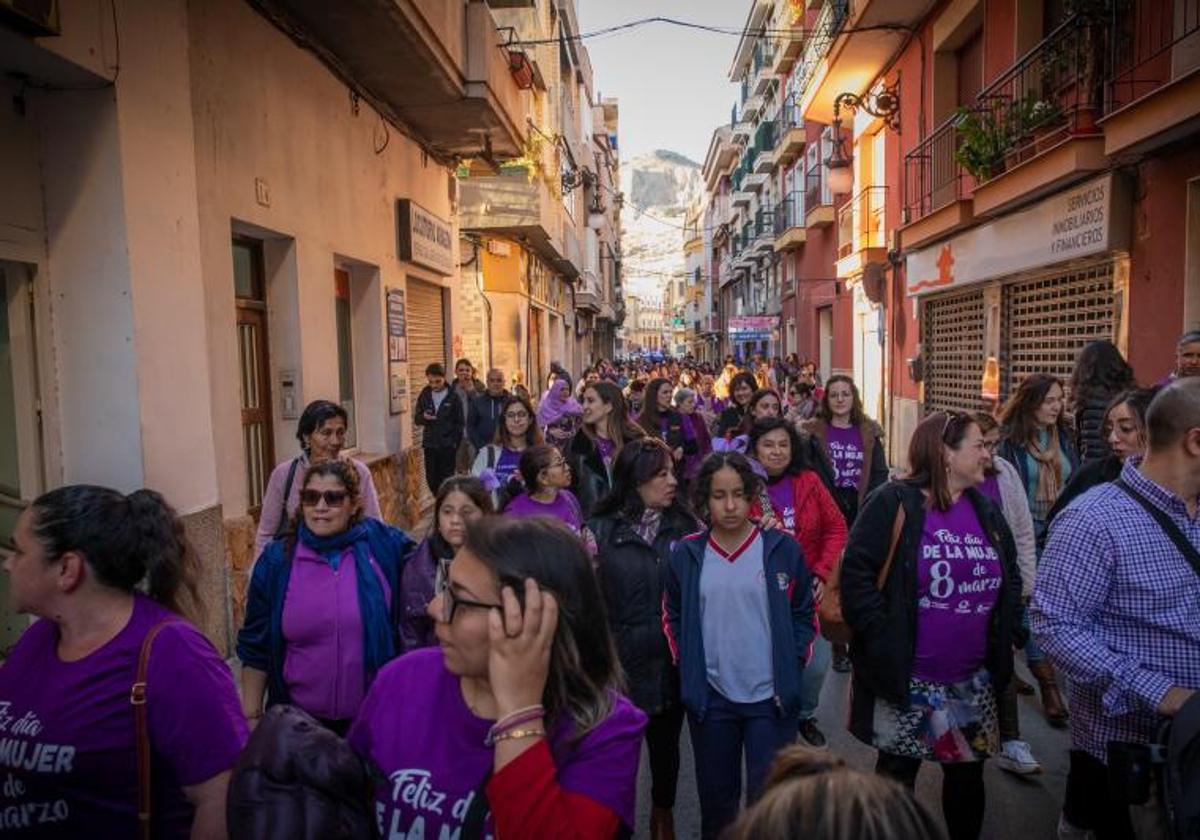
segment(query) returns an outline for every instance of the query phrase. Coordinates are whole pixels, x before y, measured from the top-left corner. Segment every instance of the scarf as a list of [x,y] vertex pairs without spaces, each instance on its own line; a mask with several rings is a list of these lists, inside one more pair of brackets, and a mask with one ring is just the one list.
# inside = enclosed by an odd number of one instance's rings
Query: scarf
[[542,396],[536,414],[537,426],[544,428],[550,426],[566,415],[582,415],[582,408],[573,396],[569,396],[569,386],[564,380],[558,379],[551,386]]
[[[312,533],[302,520],[299,524],[297,535],[300,542],[320,556],[336,571],[345,548],[352,548],[354,554],[358,601],[363,626],[364,660],[369,679],[397,654],[389,611],[382,586],[371,564],[372,553],[381,560],[388,549],[385,542],[374,529],[370,520],[365,520],[343,532],[329,537],[320,537]],[[399,593],[392,593],[393,598],[399,597]]]
[[1041,444],[1040,434],[1035,434],[1029,443],[1028,450],[1030,456],[1035,462],[1037,469],[1036,489],[1034,495],[1034,518],[1044,518],[1057,499],[1062,489],[1063,483],[1062,452],[1060,446],[1058,426],[1050,426],[1046,445]]
[[640,537],[649,545],[653,545],[655,537],[656,537],[662,520],[662,511],[645,507],[639,522],[632,523],[632,527],[635,532]]

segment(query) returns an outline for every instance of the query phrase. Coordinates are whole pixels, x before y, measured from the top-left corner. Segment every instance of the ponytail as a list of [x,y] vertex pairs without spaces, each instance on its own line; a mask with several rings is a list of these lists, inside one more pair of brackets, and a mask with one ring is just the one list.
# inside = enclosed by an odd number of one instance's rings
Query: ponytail
[[198,560],[177,514],[160,493],[149,489],[138,490],[128,496],[108,488],[90,485],[70,485],[47,492],[32,503],[33,532],[49,559],[54,559],[71,550],[82,555],[99,583],[129,594],[142,587],[152,599],[176,612],[196,619],[201,606],[197,588]]

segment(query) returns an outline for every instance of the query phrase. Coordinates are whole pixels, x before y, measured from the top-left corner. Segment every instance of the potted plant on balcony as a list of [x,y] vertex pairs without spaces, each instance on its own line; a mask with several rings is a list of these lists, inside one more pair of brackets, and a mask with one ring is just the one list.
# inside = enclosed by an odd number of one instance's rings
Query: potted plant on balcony
[[989,180],[1005,170],[1005,155],[1010,145],[1010,130],[1003,118],[998,118],[994,110],[987,108],[978,110],[961,106],[956,111],[955,125],[958,135],[958,141],[954,156],[957,163],[980,183]]

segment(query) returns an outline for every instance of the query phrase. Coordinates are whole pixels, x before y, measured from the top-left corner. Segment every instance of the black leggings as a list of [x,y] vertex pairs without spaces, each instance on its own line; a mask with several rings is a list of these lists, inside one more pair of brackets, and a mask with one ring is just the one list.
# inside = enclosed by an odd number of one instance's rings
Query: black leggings
[[652,805],[661,808],[674,808],[680,764],[680,739],[685,712],[682,706],[675,706],[649,717],[645,735],[649,755]]
[[1070,762],[1063,811],[1065,817],[1075,827],[1093,831],[1097,840],[1133,840],[1134,834],[1129,808],[1126,804],[1116,801],[1110,792],[1106,765],[1086,752],[1072,749],[1069,754]]
[[[976,840],[981,832],[985,806],[985,792],[982,761],[940,764],[943,772],[942,809],[950,840]],[[879,751],[875,773],[895,779],[912,791],[922,763],[920,759],[899,756]]]

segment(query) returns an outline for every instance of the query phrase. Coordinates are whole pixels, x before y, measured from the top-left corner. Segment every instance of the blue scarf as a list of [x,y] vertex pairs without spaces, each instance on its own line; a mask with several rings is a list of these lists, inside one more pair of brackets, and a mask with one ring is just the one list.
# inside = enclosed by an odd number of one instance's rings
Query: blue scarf
[[[297,534],[301,543],[318,554],[336,571],[345,548],[352,548],[354,553],[358,602],[363,626],[364,660],[369,677],[376,673],[396,655],[396,646],[384,590],[371,564],[372,553],[381,564],[387,555],[388,548],[370,520],[366,520],[341,533],[328,537],[320,537],[312,533],[301,519]],[[399,597],[399,593],[393,592],[392,598]]]

